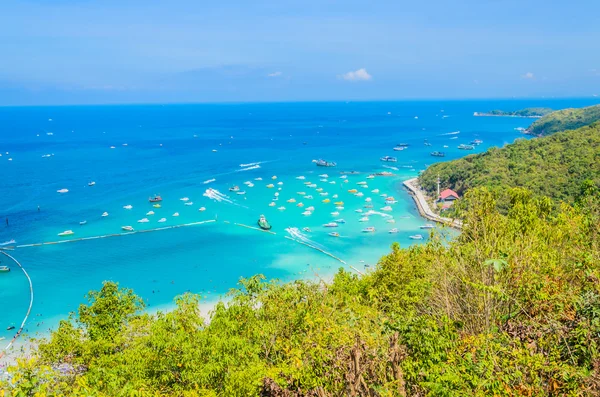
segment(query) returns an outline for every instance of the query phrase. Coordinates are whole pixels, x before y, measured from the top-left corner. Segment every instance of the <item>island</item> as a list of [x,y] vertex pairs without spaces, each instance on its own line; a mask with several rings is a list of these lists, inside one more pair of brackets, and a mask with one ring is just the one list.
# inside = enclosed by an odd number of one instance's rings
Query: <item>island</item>
[[539,136],[545,136],[553,134],[557,132],[568,130],[573,130],[600,121],[600,104],[582,108],[569,108],[553,112],[535,121],[525,132],[532,135]]
[[499,117],[510,117],[533,118],[540,118],[544,116],[553,112],[554,110],[550,108],[532,107],[534,108],[527,108],[515,111],[493,110],[489,112],[474,112],[474,116],[479,117],[490,117],[494,116]]

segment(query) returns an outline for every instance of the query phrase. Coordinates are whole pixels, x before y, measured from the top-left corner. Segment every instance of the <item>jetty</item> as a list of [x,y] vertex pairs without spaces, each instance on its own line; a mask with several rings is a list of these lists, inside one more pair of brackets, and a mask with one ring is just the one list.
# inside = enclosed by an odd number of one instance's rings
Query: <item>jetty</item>
[[429,220],[446,225],[458,230],[462,230],[462,222],[459,220],[442,217],[434,212],[430,207],[418,183],[418,178],[413,178],[403,182],[403,184],[407,189],[413,198],[421,216]]

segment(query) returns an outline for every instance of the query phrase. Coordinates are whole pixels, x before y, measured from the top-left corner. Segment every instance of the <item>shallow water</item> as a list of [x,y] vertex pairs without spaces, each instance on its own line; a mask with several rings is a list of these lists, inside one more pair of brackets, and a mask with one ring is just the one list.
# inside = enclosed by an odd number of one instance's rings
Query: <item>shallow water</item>
[[[395,240],[405,247],[416,242],[407,237],[420,232],[423,224],[411,199],[400,187],[403,180],[416,176],[426,165],[441,160],[428,154],[435,150],[447,152],[444,161],[509,143],[523,135],[514,128],[529,126],[531,119],[472,116],[473,112],[494,109],[512,110],[530,106],[568,107],[589,105],[588,101],[528,101],[398,102],[132,106],[101,106],[0,108],[0,213],[2,220],[0,243],[13,239],[22,244],[61,240],[57,233],[73,229],[73,238],[119,233],[125,224],[140,230],[217,218],[216,223],[113,238],[14,250],[13,255],[25,266],[33,281],[36,296],[31,318],[26,328],[30,335],[45,331],[78,307],[87,291],[99,288],[103,280],[114,280],[132,289],[146,300],[150,308],[166,306],[177,295],[191,290],[210,302],[236,286],[237,279],[259,273],[284,280],[333,274],[338,267],[349,265],[361,270],[377,261]],[[4,331],[8,325],[20,325],[29,300],[27,281],[17,267],[0,257],[1,263],[12,266],[12,272],[0,275],[0,337],[12,338],[14,331]],[[376,214],[363,224],[354,209],[363,208],[369,196],[375,211],[385,206],[384,198],[370,191],[375,189],[394,197],[392,225]],[[312,249],[284,238],[287,227],[312,228],[306,237],[348,263],[343,264]],[[261,213],[269,219],[276,236],[232,225],[235,222],[254,226]],[[209,186],[228,196],[232,203],[217,202],[202,195]],[[342,237],[334,238],[322,224],[342,218],[348,222],[335,229]],[[457,146],[477,138],[485,142],[472,152],[458,151]],[[365,178],[371,173],[387,170],[382,165],[397,166],[394,177]],[[337,168],[316,167],[311,160],[321,158],[338,162]],[[153,208],[147,197],[162,194],[162,208]],[[322,196],[303,182],[315,182],[329,196]],[[398,158],[398,163],[383,163],[378,159],[387,154]],[[391,148],[398,143],[411,144],[407,150],[395,153]],[[239,164],[259,163],[260,168],[243,171]],[[247,193],[241,196],[227,190],[235,184]],[[343,184],[341,171],[358,171]],[[377,232],[370,234],[359,231],[365,226],[374,226]],[[308,205],[316,208],[311,216],[302,216]],[[354,188],[365,194],[359,198],[347,191]],[[269,207],[276,191],[280,193],[275,207]],[[335,201],[344,201],[344,210],[335,210]],[[304,199],[298,192],[305,192],[314,199]],[[387,233],[393,227],[400,229],[398,234]],[[242,185],[246,180],[255,184],[252,188]],[[356,184],[362,181],[368,182],[368,189]],[[186,196],[193,205],[183,205]],[[68,189],[69,193],[56,193],[60,189]],[[136,222],[146,216],[148,223]]]

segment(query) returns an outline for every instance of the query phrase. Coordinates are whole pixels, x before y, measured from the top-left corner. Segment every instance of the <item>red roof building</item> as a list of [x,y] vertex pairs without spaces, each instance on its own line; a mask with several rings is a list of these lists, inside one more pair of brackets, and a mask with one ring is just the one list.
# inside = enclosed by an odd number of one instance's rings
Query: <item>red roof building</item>
[[440,201],[453,201],[459,199],[459,195],[457,193],[450,189],[447,189],[441,192],[439,197]]

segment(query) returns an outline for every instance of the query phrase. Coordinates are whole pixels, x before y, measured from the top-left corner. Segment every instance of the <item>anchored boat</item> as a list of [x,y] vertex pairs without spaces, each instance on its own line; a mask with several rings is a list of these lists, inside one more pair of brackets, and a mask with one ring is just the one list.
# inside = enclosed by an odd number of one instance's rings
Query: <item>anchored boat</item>
[[260,217],[257,223],[260,228],[264,230],[270,230],[272,227],[268,222],[266,219],[267,218],[263,215],[260,215]]
[[154,203],[160,202],[162,201],[162,197],[159,195],[155,195],[154,197],[150,197],[149,200],[149,202]]
[[320,159],[315,162],[317,166],[326,167],[334,167],[338,164],[334,162],[329,162],[322,159]]

